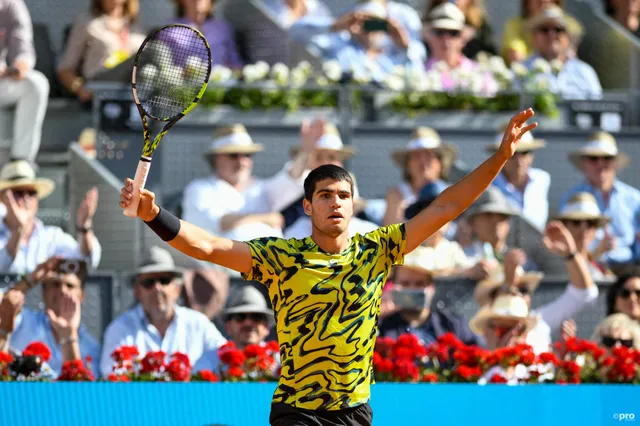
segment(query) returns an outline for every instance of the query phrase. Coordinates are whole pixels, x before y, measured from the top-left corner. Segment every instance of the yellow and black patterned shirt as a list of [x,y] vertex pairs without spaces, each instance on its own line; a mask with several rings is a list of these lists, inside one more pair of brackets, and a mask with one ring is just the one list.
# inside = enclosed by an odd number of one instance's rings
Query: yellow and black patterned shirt
[[370,387],[373,377],[372,358],[376,335],[382,289],[392,266],[403,263],[406,237],[404,224],[398,224],[380,228],[364,235],[358,234],[352,238],[349,246],[343,253],[331,254],[323,252],[310,237],[300,240],[294,239],[262,238],[248,242],[252,255],[252,271],[243,278],[260,282],[267,286],[274,311],[281,355],[282,373],[272,401],[310,410],[337,410],[356,406],[369,401]]

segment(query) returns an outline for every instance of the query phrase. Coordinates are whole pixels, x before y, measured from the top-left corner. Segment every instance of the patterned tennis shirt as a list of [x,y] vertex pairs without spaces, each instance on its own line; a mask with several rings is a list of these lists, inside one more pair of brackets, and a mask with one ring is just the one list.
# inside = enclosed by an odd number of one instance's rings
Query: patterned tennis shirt
[[301,240],[295,239],[262,238],[248,242],[252,255],[252,270],[242,278],[260,282],[267,287],[275,314],[282,368],[281,376],[272,401],[308,410],[338,410],[356,406],[368,402],[373,375],[372,357],[375,344],[382,288],[392,267],[403,263],[406,243],[405,224],[397,224],[377,229],[364,235],[356,234],[351,240],[349,247],[339,254],[329,254],[322,251],[310,237]]

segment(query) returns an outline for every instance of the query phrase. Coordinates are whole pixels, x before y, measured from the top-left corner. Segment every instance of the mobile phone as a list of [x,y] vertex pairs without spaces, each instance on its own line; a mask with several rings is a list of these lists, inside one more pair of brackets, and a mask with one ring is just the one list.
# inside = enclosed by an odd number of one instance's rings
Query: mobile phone
[[415,310],[420,311],[428,306],[427,294],[424,289],[412,290],[406,290],[394,289],[392,292],[392,300],[394,304],[397,307],[401,309]]
[[371,18],[364,21],[363,26],[363,30],[366,32],[372,32],[381,31],[388,32],[388,21],[384,19],[375,18]]

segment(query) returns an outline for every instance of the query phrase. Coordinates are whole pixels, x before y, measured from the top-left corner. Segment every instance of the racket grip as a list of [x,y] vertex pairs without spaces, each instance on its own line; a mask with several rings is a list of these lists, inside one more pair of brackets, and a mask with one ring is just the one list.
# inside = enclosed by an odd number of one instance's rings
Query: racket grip
[[138,165],[133,183],[132,200],[128,207],[124,209],[123,214],[128,217],[137,217],[137,213],[140,200],[140,196],[139,189],[144,188],[149,173],[151,162],[151,158],[142,156]]

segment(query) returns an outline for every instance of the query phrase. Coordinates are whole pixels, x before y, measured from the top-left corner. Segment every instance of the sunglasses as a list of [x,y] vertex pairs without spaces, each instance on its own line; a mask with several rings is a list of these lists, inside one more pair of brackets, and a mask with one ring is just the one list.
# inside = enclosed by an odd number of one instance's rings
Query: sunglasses
[[508,294],[512,292],[517,292],[519,295],[524,296],[530,295],[531,293],[528,287],[513,287],[503,285],[503,286],[499,287],[495,289],[491,292],[491,298],[495,298],[500,294]]
[[519,151],[521,152],[516,152],[515,155],[518,156],[527,156],[531,154],[533,152],[529,151]]
[[541,27],[537,28],[537,31],[541,33],[548,34],[553,33],[562,34],[566,32],[566,28],[559,26],[548,26],[546,27]]
[[253,154],[245,153],[231,153],[226,155],[233,160],[237,160],[241,158],[252,158],[253,156]]
[[640,289],[635,290],[631,290],[624,288],[620,290],[618,294],[621,298],[625,299],[629,299],[631,295],[631,294],[635,294],[638,299],[640,299]]
[[436,37],[441,37],[448,36],[452,38],[455,38],[460,36],[461,32],[457,30],[439,29],[435,29],[433,32]]
[[146,278],[139,281],[139,284],[146,289],[150,289],[154,287],[157,282],[161,284],[162,286],[166,286],[172,283],[175,277],[173,276],[164,276],[160,277]]
[[608,162],[612,161],[616,158],[613,156],[584,156],[584,158],[591,162],[597,162],[601,160]]
[[18,189],[14,190],[12,190],[12,195],[13,193],[14,198],[21,198],[32,197],[36,197],[37,195],[37,191],[33,189],[26,190],[26,189],[22,190]]
[[266,322],[268,317],[264,314],[256,313],[239,313],[237,314],[233,314],[229,315],[229,319],[238,322],[244,322],[248,318],[253,322]]
[[576,219],[572,220],[565,220],[564,222],[569,225],[572,226],[576,227],[580,227],[584,224],[586,224],[588,228],[597,228],[599,223],[597,220],[579,220]]
[[616,346],[618,343],[622,346],[626,347],[627,348],[631,348],[633,345],[633,339],[623,339],[615,338],[608,336],[603,336],[602,339],[602,345],[608,348],[612,348]]

